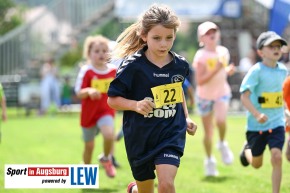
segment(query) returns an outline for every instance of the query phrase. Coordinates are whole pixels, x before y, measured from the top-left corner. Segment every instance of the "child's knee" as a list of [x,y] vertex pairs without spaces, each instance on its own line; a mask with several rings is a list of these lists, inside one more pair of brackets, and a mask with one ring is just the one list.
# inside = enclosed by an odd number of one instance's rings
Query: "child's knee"
[[173,189],[174,191],[174,183],[171,181],[159,181],[158,184],[158,189],[161,190],[163,191],[161,192],[172,192]]
[[251,165],[252,165],[252,167],[256,168],[254,169],[259,169],[263,164],[263,163],[262,159],[258,158],[260,159],[256,159],[253,157]]
[[281,153],[276,152],[278,153],[273,153],[271,157],[271,160],[273,165],[282,165],[282,157]]

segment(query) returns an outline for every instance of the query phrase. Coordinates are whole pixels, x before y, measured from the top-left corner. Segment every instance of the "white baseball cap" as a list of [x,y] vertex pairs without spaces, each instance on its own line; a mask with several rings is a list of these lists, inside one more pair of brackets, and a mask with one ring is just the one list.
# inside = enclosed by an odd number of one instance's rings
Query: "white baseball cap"
[[202,23],[198,26],[197,35],[198,33],[198,38],[199,38],[207,33],[210,29],[214,29],[217,30],[219,29],[217,25],[215,23],[208,21]]

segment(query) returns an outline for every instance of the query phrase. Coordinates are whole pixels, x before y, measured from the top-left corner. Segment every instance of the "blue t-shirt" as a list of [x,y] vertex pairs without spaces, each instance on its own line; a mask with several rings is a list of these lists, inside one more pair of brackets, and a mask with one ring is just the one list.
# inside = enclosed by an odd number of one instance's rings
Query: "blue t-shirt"
[[[262,93],[282,92],[282,86],[285,79],[287,75],[287,70],[285,66],[281,63],[277,63],[277,66],[274,68],[269,67],[260,62],[258,62],[250,69],[244,78],[241,85],[240,90],[240,94],[248,90],[251,92],[250,99],[255,108],[261,113],[263,113],[268,116],[268,120],[264,124],[259,123],[251,113],[247,111],[247,130],[252,131],[264,131],[275,128],[279,126],[285,126],[284,111],[284,106],[273,108],[262,108],[261,101],[259,103],[259,96],[261,99]],[[282,98],[278,100],[283,100]]]
[[[183,155],[185,143],[186,129],[186,120],[181,102],[176,104],[166,105],[159,108],[153,109],[153,112],[146,116],[140,114],[133,111],[124,111],[123,120],[123,128],[128,159],[131,166],[138,166],[153,158],[158,152],[165,148],[170,148],[178,152]],[[132,100],[139,101],[149,97],[153,100],[153,95],[151,91],[151,88],[156,86],[178,82],[183,82],[189,71],[189,64],[184,58],[172,52],[168,52],[172,55],[173,60],[162,68],[160,68],[149,61],[146,57],[144,52],[148,48],[146,47],[125,59],[120,66],[117,72],[116,78],[111,83],[108,92],[108,97],[119,96]]]

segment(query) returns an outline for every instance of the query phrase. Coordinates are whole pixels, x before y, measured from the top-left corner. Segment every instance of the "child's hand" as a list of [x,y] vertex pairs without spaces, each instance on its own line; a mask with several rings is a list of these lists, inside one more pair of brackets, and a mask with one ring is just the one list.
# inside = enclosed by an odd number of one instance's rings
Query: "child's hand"
[[268,119],[268,118],[265,114],[261,113],[259,114],[256,116],[255,115],[256,120],[260,123],[265,123]]
[[232,76],[236,71],[236,68],[232,62],[230,65],[226,67],[226,71],[228,75],[228,76]]
[[90,99],[95,100],[102,98],[101,97],[101,93],[95,89],[94,88],[90,88],[92,89],[89,89],[88,94],[90,98]]
[[190,119],[192,118],[188,118],[186,119],[187,125],[187,133],[190,135],[195,135],[196,129],[197,131],[197,125]]
[[286,127],[290,127],[290,117],[286,117]]
[[218,71],[220,69],[224,68],[224,66],[222,62],[223,61],[218,61],[216,65],[216,70]]
[[286,124],[285,122],[286,126],[286,127],[290,127],[290,114],[288,110],[288,109],[285,110]]
[[136,108],[135,112],[136,110],[136,112],[146,116],[152,111],[155,106],[155,104],[153,103],[154,102],[145,98],[144,100],[138,101],[137,100]]

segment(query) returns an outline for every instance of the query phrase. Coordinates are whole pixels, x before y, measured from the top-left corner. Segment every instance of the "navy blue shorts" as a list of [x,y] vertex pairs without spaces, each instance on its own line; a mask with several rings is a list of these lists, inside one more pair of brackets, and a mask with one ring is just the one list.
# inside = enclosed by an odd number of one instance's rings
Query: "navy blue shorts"
[[248,143],[249,146],[252,152],[252,155],[255,157],[262,155],[268,143],[269,149],[276,148],[280,149],[282,151],[283,146],[285,141],[285,128],[282,126],[280,126],[276,128],[268,131],[260,132],[248,131],[246,132],[246,136]]
[[180,153],[174,150],[170,149],[164,149],[156,155],[150,160],[146,163],[136,167],[133,167],[131,166],[132,173],[135,180],[139,181],[143,181],[151,179],[155,179],[156,176],[154,171],[155,169],[155,165],[164,164],[175,165],[173,166],[179,167],[180,163]]

